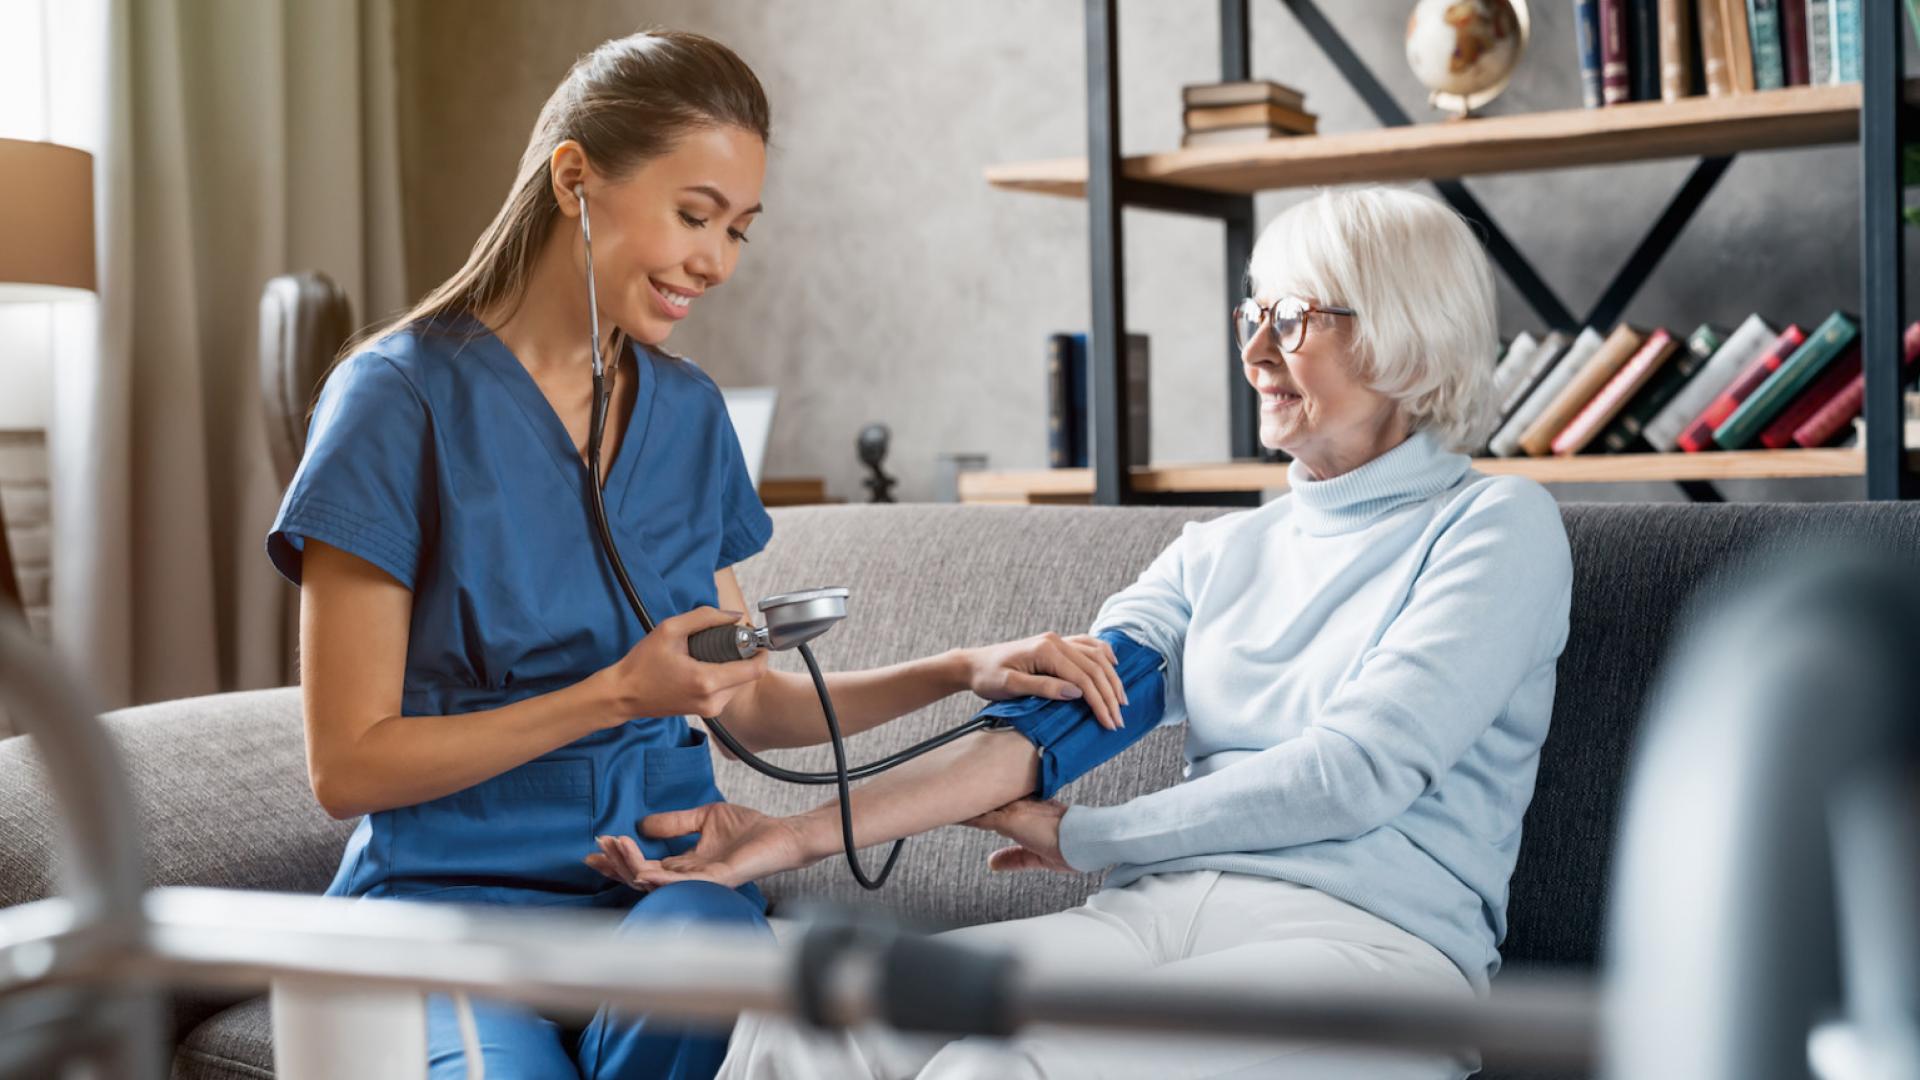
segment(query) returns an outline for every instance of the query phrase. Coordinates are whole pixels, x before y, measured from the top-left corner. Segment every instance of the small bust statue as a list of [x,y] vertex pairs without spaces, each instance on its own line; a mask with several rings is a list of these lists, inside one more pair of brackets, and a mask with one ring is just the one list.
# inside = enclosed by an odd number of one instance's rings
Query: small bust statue
[[890,429],[883,423],[871,423],[862,429],[857,439],[857,449],[860,460],[871,470],[872,475],[863,480],[870,493],[870,503],[893,503],[892,490],[898,481],[882,470],[882,462],[888,450],[890,439]]

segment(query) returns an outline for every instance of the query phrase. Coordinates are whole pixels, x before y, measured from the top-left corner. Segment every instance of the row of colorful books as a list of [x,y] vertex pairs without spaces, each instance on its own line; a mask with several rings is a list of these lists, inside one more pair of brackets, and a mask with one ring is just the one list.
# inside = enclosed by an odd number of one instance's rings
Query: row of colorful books
[[[1555,330],[1539,339],[1525,332],[1508,344],[1494,371],[1502,420],[1485,451],[1498,456],[1805,448],[1833,445],[1850,434],[1865,397],[1857,319],[1837,310],[1810,332],[1793,323],[1779,330],[1754,313],[1731,332],[1703,324],[1681,341],[1666,329],[1644,330],[1622,323],[1604,335],[1589,326],[1572,337]],[[1920,352],[1920,322],[1904,333],[1904,381],[1911,381]]]
[[1252,143],[1290,136],[1315,134],[1318,117],[1306,111],[1302,91],[1269,81],[1259,80],[1191,85],[1183,88],[1183,147]]
[[1793,86],[1851,82],[1861,79],[1861,13],[1863,0],[1575,0],[1577,41],[1584,103],[1590,108],[1633,101],[1672,100],[1702,93],[1720,96]]

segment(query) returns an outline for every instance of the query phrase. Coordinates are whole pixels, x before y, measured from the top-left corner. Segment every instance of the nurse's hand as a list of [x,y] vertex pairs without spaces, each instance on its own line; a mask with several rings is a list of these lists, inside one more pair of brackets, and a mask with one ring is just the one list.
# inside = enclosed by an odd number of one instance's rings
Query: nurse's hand
[[806,853],[799,828],[790,819],[772,817],[736,804],[720,802],[690,809],[650,815],[640,822],[641,832],[651,838],[669,838],[697,832],[701,835],[693,850],[658,861],[647,859],[632,836],[599,837],[600,852],[586,857],[586,863],[605,876],[643,890],[679,881],[704,880],[735,887],[774,873],[803,866],[815,860]]
[[743,614],[704,607],[661,621],[627,655],[595,676],[606,681],[621,713],[619,723],[636,716],[720,716],[735,695],[767,673],[767,654],[764,650],[749,660],[718,664],[696,660],[689,652],[687,639],[705,629],[738,623]]
[[1085,699],[1100,725],[1110,731],[1124,726],[1120,708],[1129,702],[1117,670],[1117,655],[1108,643],[1093,635],[1064,636],[1050,632],[1022,640],[960,651],[967,660],[969,688],[977,695],[992,702],[1030,695],[1057,700]]

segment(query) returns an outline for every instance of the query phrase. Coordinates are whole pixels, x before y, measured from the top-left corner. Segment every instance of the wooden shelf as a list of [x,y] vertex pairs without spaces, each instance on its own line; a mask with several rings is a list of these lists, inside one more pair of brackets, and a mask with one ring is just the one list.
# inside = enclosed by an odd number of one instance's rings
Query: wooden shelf
[[759,484],[758,493],[763,505],[767,507],[809,505],[843,501],[828,498],[823,478],[813,477],[786,477],[782,478],[763,478]]
[[[1543,458],[1475,458],[1474,467],[1483,473],[1527,476],[1542,483],[1571,483],[1759,479],[1861,476],[1864,471],[1864,456],[1857,448],[1835,449],[1576,456]],[[1136,467],[1132,471],[1134,491],[1161,494],[1234,493],[1284,490],[1287,486],[1287,465],[1253,462]],[[1038,470],[966,472],[959,477],[961,501],[971,503],[1084,503],[1091,500],[1095,483],[1090,469],[1042,469]]]
[[[1187,149],[1125,158],[1121,170],[1127,178],[1232,194],[1333,184],[1456,178],[1471,175],[1737,153],[1747,151],[1851,142],[1857,139],[1861,89],[1856,83],[1791,88],[1716,98],[1704,97],[1438,122],[1345,133],[1281,138],[1258,144]],[[1007,189],[1083,198],[1087,169],[1083,158],[990,167],[985,174],[992,185]],[[1916,100],[1916,82],[1906,83],[1908,101]]]

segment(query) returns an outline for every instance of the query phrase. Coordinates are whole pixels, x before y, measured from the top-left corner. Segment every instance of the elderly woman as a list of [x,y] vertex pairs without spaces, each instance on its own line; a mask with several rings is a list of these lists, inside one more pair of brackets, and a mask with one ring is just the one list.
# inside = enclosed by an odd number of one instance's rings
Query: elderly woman
[[[1373,188],[1323,193],[1282,213],[1260,237],[1249,271],[1254,295],[1235,309],[1245,377],[1259,390],[1261,443],[1291,453],[1290,493],[1261,507],[1190,525],[1129,587],[1105,601],[1093,630],[1118,630],[1166,658],[1164,723],[1187,723],[1185,781],[1118,806],[1096,808],[1020,798],[1035,790],[1035,749],[1015,733],[985,732],[859,789],[853,804],[862,844],[969,818],[1015,841],[991,860],[996,869],[1106,870],[1105,887],[1074,911],[953,931],[961,939],[1015,950],[1032,965],[1081,970],[1113,964],[1174,985],[1399,988],[1482,993],[1498,966],[1508,890],[1567,633],[1571,569],[1561,518],[1549,493],[1530,480],[1477,474],[1464,454],[1489,427],[1495,335],[1493,282],[1483,252],[1464,221],[1430,197]],[[751,1016],[735,1031],[724,1075],[777,1077],[1460,1076],[1474,1063],[1450,1059],[1354,1059],[1324,1045],[1206,1043],[1042,1029],[1005,1043],[951,1042],[873,1031],[831,1037]],[[657,865],[614,840],[592,859],[603,871],[643,885],[692,876],[741,881],[838,851],[834,805],[786,820],[723,804],[647,821],[647,832],[704,832],[694,853]]]

